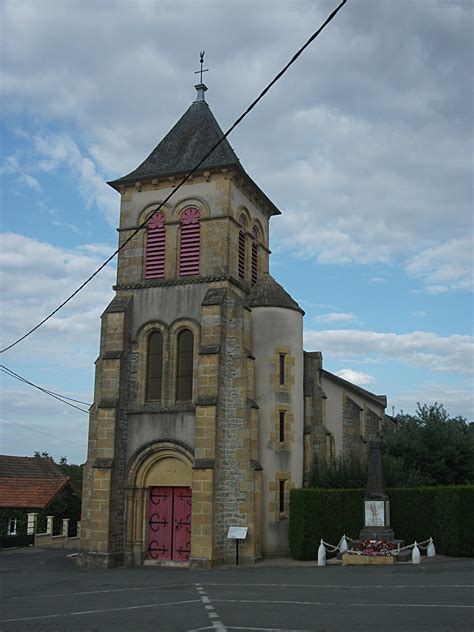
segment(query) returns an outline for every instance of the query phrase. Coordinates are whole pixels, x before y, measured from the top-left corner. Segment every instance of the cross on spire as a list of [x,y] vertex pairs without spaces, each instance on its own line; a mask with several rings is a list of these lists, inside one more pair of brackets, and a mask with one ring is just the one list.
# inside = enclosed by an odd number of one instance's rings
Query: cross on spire
[[202,85],[202,76],[203,72],[206,72],[210,69],[203,69],[204,59],[205,51],[201,51],[200,54],[200,66],[201,66],[199,71],[195,71],[194,75],[195,74],[200,74],[200,82]]

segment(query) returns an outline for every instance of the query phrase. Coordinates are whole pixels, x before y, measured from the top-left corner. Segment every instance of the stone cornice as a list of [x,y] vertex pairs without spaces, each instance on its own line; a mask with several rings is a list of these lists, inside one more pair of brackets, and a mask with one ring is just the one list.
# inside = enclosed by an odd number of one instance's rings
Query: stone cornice
[[113,286],[113,290],[116,291],[142,289],[157,287],[164,287],[179,286],[193,284],[206,284],[220,282],[229,282],[247,294],[249,293],[251,287],[248,287],[230,275],[221,275],[223,276],[205,277],[185,277],[172,280],[150,280],[127,284],[118,284]]

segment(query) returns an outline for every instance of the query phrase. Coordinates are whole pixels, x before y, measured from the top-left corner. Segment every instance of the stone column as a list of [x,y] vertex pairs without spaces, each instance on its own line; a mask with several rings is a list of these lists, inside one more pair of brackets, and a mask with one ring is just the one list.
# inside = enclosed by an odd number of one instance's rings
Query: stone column
[[62,520],[62,535],[66,537],[67,539],[69,532],[69,525],[70,519],[66,519],[68,518]]

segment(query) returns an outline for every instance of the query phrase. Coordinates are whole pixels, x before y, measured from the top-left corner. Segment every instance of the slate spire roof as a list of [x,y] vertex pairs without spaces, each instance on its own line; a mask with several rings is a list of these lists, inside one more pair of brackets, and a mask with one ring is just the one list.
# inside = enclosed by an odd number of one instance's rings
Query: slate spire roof
[[[124,176],[108,183],[114,189],[119,190],[120,186],[153,179],[187,173],[192,170],[224,134],[204,98],[204,93],[207,89],[204,84],[197,84],[196,89],[198,93],[196,99],[174,126],[149,155],[135,170]],[[269,207],[271,215],[280,214],[279,210],[244,170],[237,156],[228,141],[224,139],[199,168],[199,171],[213,169],[237,169],[255,189]]]
[[297,303],[269,273],[264,273],[259,279],[252,289],[246,300],[247,307],[278,307],[290,309],[300,312],[304,315],[304,312]]
[[[113,186],[156,177],[188,172],[194,167],[223,135],[222,131],[205,100],[201,98],[198,90],[198,97],[174,126],[139,167],[130,173],[110,183]],[[224,168],[239,165],[239,160],[228,142],[225,138],[205,161],[200,169],[220,167]]]

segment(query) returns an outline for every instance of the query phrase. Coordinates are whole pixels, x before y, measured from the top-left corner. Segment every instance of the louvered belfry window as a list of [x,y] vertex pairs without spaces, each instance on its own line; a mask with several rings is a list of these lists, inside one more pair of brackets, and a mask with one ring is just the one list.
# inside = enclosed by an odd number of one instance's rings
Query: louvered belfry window
[[148,343],[147,373],[146,390],[146,401],[161,401],[162,385],[163,357],[163,338],[161,332],[155,331],[149,336]]
[[240,223],[241,227],[239,231],[238,254],[238,274],[240,278],[245,278],[246,248],[246,220],[243,214],[240,218]]
[[255,228],[253,232],[252,247],[252,260],[251,273],[251,277],[252,285],[256,283],[258,279],[258,233]]
[[180,235],[180,247],[179,270],[180,276],[190,276],[199,274],[200,260],[200,211],[196,208],[192,207],[185,210],[181,216]]
[[145,279],[155,279],[164,278],[165,268],[165,219],[163,214],[159,212],[155,212],[147,223],[146,245],[145,264]]

